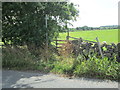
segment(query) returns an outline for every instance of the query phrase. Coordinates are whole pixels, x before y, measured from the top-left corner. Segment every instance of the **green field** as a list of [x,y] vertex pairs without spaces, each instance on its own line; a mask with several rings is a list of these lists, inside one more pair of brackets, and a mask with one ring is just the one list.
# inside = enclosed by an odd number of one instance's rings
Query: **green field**
[[[98,37],[100,42],[106,41],[108,43],[118,43],[118,29],[113,29],[111,30],[101,30],[87,31],[82,31],[70,32],[70,36],[73,37],[81,38],[79,37],[81,37],[86,40],[96,41],[95,38]],[[62,40],[66,39],[67,33],[60,33],[60,35],[58,39]]]
[[[96,41],[95,38],[98,37],[100,42],[106,41],[108,43],[116,43],[117,45],[118,41],[118,29],[114,29],[110,30],[101,30],[87,31],[82,31],[70,32],[70,36],[73,37],[80,38],[81,37],[86,40]],[[67,33],[60,33],[59,38],[57,39],[61,40],[65,40],[67,35]],[[3,42],[2,43],[0,39],[0,45],[4,43]]]

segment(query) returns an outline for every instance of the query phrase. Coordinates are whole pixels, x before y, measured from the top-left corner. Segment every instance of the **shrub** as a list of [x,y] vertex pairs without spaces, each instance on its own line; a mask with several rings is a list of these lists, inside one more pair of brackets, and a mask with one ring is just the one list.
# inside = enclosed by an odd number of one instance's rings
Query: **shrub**
[[86,61],[86,60],[83,61],[77,65],[74,71],[74,74],[77,76],[81,76],[94,77],[98,78],[111,79],[117,80],[118,78],[118,71],[119,69],[118,68],[120,65],[117,61],[116,63],[116,60],[112,61],[108,60],[108,58],[99,59],[95,57],[91,57],[90,59]]
[[56,61],[54,64],[54,67],[52,71],[51,72],[62,74],[72,74],[73,70],[74,60],[73,58],[63,58],[63,60]]

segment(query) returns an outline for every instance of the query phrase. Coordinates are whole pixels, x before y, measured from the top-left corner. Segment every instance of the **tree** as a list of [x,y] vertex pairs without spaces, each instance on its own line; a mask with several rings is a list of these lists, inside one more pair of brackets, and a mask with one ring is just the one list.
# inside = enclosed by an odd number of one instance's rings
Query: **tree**
[[[10,43],[14,45],[21,45],[26,44],[29,48],[31,44],[34,44],[36,48],[40,47],[44,47],[45,45],[46,40],[45,36],[47,31],[49,36],[48,41],[51,42],[53,38],[57,37],[59,32],[63,30],[64,30],[66,23],[66,19],[67,21],[71,20],[75,20],[78,15],[78,11],[77,11],[72,3],[68,4],[65,2],[33,2],[3,2],[2,11],[2,40],[4,43],[6,45]],[[47,14],[49,18],[48,21],[48,30],[46,30],[45,25],[45,15]]]
[[82,26],[83,30],[88,30],[88,26],[83,26],[83,28]]

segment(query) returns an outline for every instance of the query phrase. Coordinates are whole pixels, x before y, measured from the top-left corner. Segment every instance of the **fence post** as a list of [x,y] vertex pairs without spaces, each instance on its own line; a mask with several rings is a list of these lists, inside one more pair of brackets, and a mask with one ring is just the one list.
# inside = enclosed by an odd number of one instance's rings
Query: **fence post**
[[96,39],[98,46],[100,53],[102,58],[104,58],[101,48],[100,43],[98,39],[98,37],[96,37]]
[[69,40],[69,36],[66,36],[66,40]]

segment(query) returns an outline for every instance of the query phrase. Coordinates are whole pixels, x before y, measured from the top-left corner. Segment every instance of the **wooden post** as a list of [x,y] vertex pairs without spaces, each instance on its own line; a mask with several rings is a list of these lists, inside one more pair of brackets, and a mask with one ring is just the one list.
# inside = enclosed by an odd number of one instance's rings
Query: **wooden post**
[[101,48],[100,43],[98,39],[98,37],[96,37],[96,39],[98,46],[100,53],[102,58],[104,58]]
[[68,41],[69,40],[69,36],[66,36],[66,40]]
[[45,21],[46,29],[46,61],[48,61],[48,34],[47,23],[48,17],[46,13],[45,17]]
[[66,25],[67,33],[66,40],[69,40],[69,30],[67,26],[67,19],[66,21]]
[[67,27],[67,40],[69,40],[69,29]]

